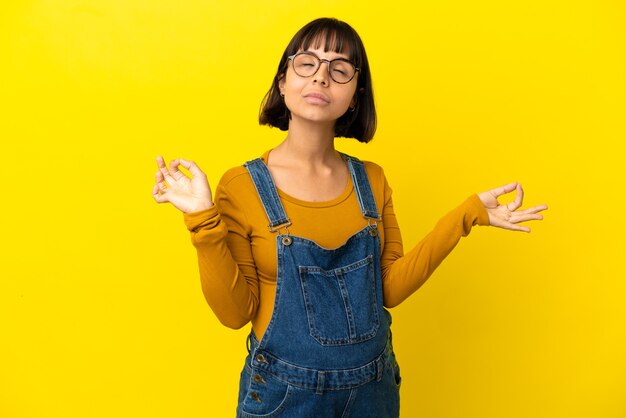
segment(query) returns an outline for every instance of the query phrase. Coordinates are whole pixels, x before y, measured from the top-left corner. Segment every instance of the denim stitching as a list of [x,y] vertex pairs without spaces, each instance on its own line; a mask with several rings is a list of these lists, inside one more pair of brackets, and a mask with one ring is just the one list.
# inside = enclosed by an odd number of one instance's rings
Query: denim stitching
[[[361,386],[374,380],[377,378],[380,363],[384,364],[389,361],[390,352],[387,345],[381,353],[372,361],[362,366],[352,369],[324,370],[325,378],[325,391],[351,389]],[[277,379],[289,385],[306,389],[316,389],[318,382],[318,375],[319,371],[302,367],[285,362],[266,352],[262,354],[269,360],[268,364],[255,365],[253,368],[262,370]]]
[[[252,335],[251,342],[251,368],[286,384],[288,394],[294,391],[293,400],[284,406],[288,411],[297,393],[297,387],[315,390],[323,382],[323,391],[334,391],[351,390],[342,415],[353,412],[357,398],[355,388],[366,384],[380,377],[381,367],[385,369],[390,353],[389,342],[380,341],[382,320],[385,324],[384,335],[388,334],[386,326],[390,321],[388,311],[382,308],[382,284],[380,280],[380,254],[381,240],[378,234],[370,234],[376,224],[371,225],[371,219],[380,220],[373,194],[364,164],[359,160],[341,153],[346,157],[361,212],[369,221],[365,227],[350,237],[339,247],[332,249],[322,247],[315,242],[302,237],[291,237],[293,245],[285,247],[281,242],[282,234],[276,236],[277,276],[274,310],[266,331],[259,342]],[[338,299],[336,308],[340,313],[343,308],[349,322],[336,330],[334,325],[328,326],[330,333],[347,336],[333,343],[340,344],[360,342],[360,338],[352,339],[359,331],[359,322],[367,329],[376,321],[376,326],[370,338],[376,337],[374,341],[375,351],[367,350],[362,360],[349,362],[356,368],[331,370],[342,365],[335,361],[323,366],[314,362],[308,368],[299,366],[298,357],[283,356],[281,350],[273,344],[277,336],[289,338],[276,315],[279,307],[282,311],[285,306],[299,306],[298,311],[302,318],[297,332],[293,335],[308,341],[312,350],[327,350],[323,348],[316,348],[305,327],[315,325],[314,318],[308,318],[312,302],[323,301],[325,296],[305,297],[310,289],[300,277],[305,274],[298,264],[300,252],[316,255],[303,264],[312,264],[310,272],[322,278],[330,278],[336,282],[336,297],[342,299],[344,307]],[[280,226],[281,221],[288,221],[277,190],[263,159],[246,164],[271,226]],[[355,304],[360,300],[367,300],[368,296],[374,301],[361,316]],[[347,274],[357,274],[359,280],[369,280],[356,294],[354,283]],[[268,362],[258,363],[254,361],[255,354],[263,354]],[[296,302],[293,292],[301,288],[303,300]],[[247,417],[270,417],[279,410],[265,415],[245,413]],[[352,263],[338,267],[335,261],[341,259]],[[364,275],[356,270],[366,268]],[[359,254],[359,257],[352,257],[350,253]],[[278,400],[282,390],[273,399]],[[295,305],[285,305],[287,301]],[[307,326],[303,316],[307,316]],[[380,352],[382,345],[387,346]],[[373,313],[374,318],[367,316]],[[351,297],[355,298],[352,304]]]
[[244,164],[253,179],[253,183],[262,202],[264,210],[270,222],[269,226],[272,227],[290,222],[285,212],[269,170],[262,159],[258,158]]
[[[330,271],[326,271],[316,266],[299,266],[300,283],[304,299],[305,308],[310,335],[319,343],[324,346],[335,346],[355,344],[368,340],[374,337],[378,331],[380,324],[379,314],[377,308],[378,296],[376,290],[376,283],[374,271],[373,257],[370,255],[364,259],[340,268],[335,269]],[[333,338],[323,335],[316,323],[316,316],[309,292],[309,275],[313,276],[318,275],[329,278],[329,280],[335,279],[335,283],[339,286],[339,290],[341,298],[344,304],[344,313],[346,317],[348,325],[348,333],[347,337],[339,338]],[[372,314],[371,328],[360,334],[357,334],[356,326],[349,295],[343,276],[345,272],[353,271],[364,266],[366,270],[367,284],[372,302],[369,308],[372,309]]]
[[242,407],[241,414],[242,418],[271,418],[275,417],[285,408],[285,404],[292,394],[293,389],[291,385],[287,385],[287,388],[285,396],[280,403],[279,406],[272,411],[266,414],[255,414],[243,411],[243,405]]
[[350,302],[348,290],[345,281],[344,275],[340,271],[336,275],[337,282],[340,288],[341,298],[343,302],[347,321],[348,325],[348,333],[350,340],[357,338],[356,331],[356,327],[354,318]]
[[[348,155],[342,153],[348,161],[349,170],[354,184],[359,205],[364,216],[370,218],[379,219],[379,215],[373,195],[371,193],[371,187],[363,162]],[[370,201],[373,206],[371,207],[366,204]]]

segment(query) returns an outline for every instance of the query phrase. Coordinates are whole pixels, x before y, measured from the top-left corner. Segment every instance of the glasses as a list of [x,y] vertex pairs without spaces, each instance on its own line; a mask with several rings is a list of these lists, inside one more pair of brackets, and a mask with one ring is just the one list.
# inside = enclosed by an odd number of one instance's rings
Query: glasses
[[310,77],[317,73],[320,67],[322,62],[327,63],[328,71],[331,79],[337,83],[341,84],[345,84],[351,81],[359,70],[353,63],[346,59],[342,58],[337,58],[332,60],[320,59],[314,53],[303,51],[287,57],[292,61],[293,69],[298,76],[305,77]]

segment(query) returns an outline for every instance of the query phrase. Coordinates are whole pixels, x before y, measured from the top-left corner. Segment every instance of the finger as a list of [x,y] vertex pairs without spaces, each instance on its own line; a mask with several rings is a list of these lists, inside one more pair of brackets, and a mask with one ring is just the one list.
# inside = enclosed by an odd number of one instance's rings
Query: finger
[[527,214],[540,212],[548,209],[548,206],[544,204],[540,205],[538,205],[524,210],[518,211],[515,212],[518,214]]
[[533,220],[542,220],[543,216],[539,214],[529,214],[519,215],[515,214],[511,216],[511,217],[508,221],[511,223],[516,223],[528,221]]
[[495,197],[497,197],[515,190],[516,187],[518,183],[514,182],[492,189],[491,192]]
[[514,231],[516,231],[530,233],[531,229],[530,228],[525,226],[515,225],[512,224],[511,228],[510,229]]
[[159,169],[165,168],[165,162],[162,156],[157,156],[156,159],[157,165]]
[[159,170],[162,175],[163,179],[168,186],[172,186],[176,183],[176,179],[171,176],[170,172],[166,166],[164,161],[163,161],[162,157],[158,157],[157,159],[157,163]]
[[182,158],[178,159],[181,165],[191,173],[193,177],[199,176],[203,176],[205,175],[203,171],[199,168],[195,162],[190,160],[186,160]]
[[184,173],[180,171],[178,167],[182,164],[180,164],[180,159],[175,159],[170,162],[170,167],[169,172],[172,177],[176,180],[178,181],[184,178],[187,178]]
[[161,171],[157,171],[155,174],[156,185],[159,189],[159,190],[163,191],[167,190],[166,184],[165,184],[164,180],[164,176],[162,172]]
[[156,159],[157,164],[159,171],[161,171],[164,175],[169,172],[168,171],[167,167],[164,160],[162,156],[158,156]]
[[518,183],[516,187],[516,196],[514,201],[509,203],[506,205],[507,207],[510,211],[514,211],[521,207],[523,200],[524,193],[521,184]]
[[530,228],[525,226],[517,225],[513,223],[508,222],[504,222],[500,225],[495,225],[502,228],[515,231],[526,232],[530,232]]
[[161,194],[158,186],[156,185],[155,184],[152,191],[152,195],[156,202],[159,203],[163,203],[168,201],[168,199],[165,195]]
[[548,209],[548,206],[546,204],[542,204],[533,207],[527,210],[533,211],[532,212],[534,213],[546,210]]

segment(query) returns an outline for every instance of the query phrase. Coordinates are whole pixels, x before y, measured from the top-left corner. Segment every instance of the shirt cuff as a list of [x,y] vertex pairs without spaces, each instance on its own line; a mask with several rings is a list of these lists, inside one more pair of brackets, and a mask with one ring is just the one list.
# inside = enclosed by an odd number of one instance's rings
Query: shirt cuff
[[184,221],[186,226],[188,230],[192,232],[196,231],[201,228],[205,228],[210,229],[216,226],[219,222],[219,213],[215,204],[209,208],[196,212],[184,213]]
[[470,209],[471,215],[474,220],[474,225],[489,226],[490,224],[489,220],[489,216],[486,209],[484,205],[476,193],[468,198],[468,202],[470,205]]

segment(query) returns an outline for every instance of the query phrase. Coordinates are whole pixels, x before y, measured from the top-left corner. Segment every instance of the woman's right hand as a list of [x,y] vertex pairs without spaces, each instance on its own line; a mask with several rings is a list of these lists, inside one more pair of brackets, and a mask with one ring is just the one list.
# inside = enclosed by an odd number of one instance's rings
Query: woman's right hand
[[[181,158],[172,160],[168,170],[162,157],[158,155],[157,160],[158,171],[156,173],[156,182],[153,188],[152,194],[157,203],[162,203],[169,202],[184,213],[197,212],[212,207],[214,204],[212,200],[212,193],[205,173],[192,161],[188,161]],[[180,165],[191,173],[191,179],[178,169]]]

